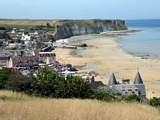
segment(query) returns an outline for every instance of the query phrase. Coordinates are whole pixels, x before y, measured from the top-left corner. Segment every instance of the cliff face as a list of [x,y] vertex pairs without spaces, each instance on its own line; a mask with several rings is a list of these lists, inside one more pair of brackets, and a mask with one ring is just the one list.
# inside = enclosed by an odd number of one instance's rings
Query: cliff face
[[54,38],[57,40],[58,39],[62,39],[67,38],[73,36],[83,35],[88,34],[98,34],[102,32],[113,31],[122,30],[126,30],[127,28],[124,20],[65,20],[61,21],[58,21],[55,26]]

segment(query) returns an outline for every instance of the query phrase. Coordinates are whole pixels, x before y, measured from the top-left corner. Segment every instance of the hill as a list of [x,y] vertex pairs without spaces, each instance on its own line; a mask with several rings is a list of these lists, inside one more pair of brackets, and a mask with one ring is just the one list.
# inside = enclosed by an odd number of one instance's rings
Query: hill
[[74,36],[84,35],[91,34],[98,34],[104,32],[112,31],[127,30],[127,27],[124,20],[107,20],[97,19],[79,20],[19,20],[1,19],[0,22],[0,27],[5,27],[14,28],[12,27],[21,28],[29,28],[34,29],[38,27],[39,29],[37,30],[44,30],[44,31],[46,30],[51,32],[52,35],[54,40],[62,39],[67,38]]
[[0,25],[9,25],[24,26],[33,26],[42,25],[46,25],[46,23],[51,23],[55,21],[51,20],[38,20],[24,19],[0,19]]
[[147,105],[144,105],[136,103],[112,103],[102,102],[94,100],[89,100],[67,99],[49,99],[33,98],[22,94],[9,92],[7,91],[0,91],[0,108],[1,106],[0,113],[0,120],[160,120],[160,113],[157,108],[153,108]]

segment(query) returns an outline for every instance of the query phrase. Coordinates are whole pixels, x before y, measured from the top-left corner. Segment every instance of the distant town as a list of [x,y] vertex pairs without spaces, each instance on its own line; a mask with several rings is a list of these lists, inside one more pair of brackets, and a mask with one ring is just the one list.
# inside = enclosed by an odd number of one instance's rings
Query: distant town
[[[39,67],[47,66],[56,71],[65,75],[66,76],[71,75],[78,76],[77,69],[72,66],[72,65],[68,63],[69,64],[60,63],[60,62],[56,60],[56,54],[55,49],[58,47],[70,49],[75,49],[78,47],[87,47],[87,44],[82,44],[70,45],[68,41],[65,39],[58,40],[54,40],[54,39],[51,34],[49,34],[44,30],[37,30],[31,29],[31,30],[13,27],[8,30],[6,30],[5,27],[1,27],[0,30],[0,50],[1,48],[0,57],[0,67],[2,68],[4,67],[9,68],[13,70],[21,72],[23,75],[28,76],[35,73]],[[123,94],[124,95],[130,95],[134,94],[139,95],[145,97],[146,95],[145,86],[139,72],[138,72],[133,85],[130,85],[129,80],[123,80],[123,82],[121,85],[116,79],[114,73],[112,74],[108,84],[105,84],[100,81],[94,79],[94,75],[90,73],[85,74],[80,76],[83,78],[83,79],[89,81],[94,88],[105,87],[110,88],[119,92]],[[47,23],[46,27],[50,27],[49,23]]]

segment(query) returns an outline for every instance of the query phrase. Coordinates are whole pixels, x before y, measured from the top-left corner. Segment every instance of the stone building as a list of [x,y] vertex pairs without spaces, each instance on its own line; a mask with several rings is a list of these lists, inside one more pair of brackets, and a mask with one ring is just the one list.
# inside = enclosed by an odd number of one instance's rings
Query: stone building
[[146,95],[145,85],[144,85],[143,81],[139,72],[138,72],[134,80],[133,84],[130,83],[130,80],[126,79],[128,80],[122,80],[122,81],[121,85],[117,80],[114,74],[115,73],[112,73],[107,86],[108,87],[119,92],[123,95],[127,95],[126,96],[135,94],[140,96],[145,97]]

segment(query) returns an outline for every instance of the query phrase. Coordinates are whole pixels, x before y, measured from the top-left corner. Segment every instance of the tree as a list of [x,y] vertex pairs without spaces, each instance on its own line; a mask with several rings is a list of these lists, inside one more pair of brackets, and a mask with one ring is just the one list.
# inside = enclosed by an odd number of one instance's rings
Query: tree
[[37,76],[35,80],[33,81],[32,86],[33,93],[34,95],[43,96],[48,96],[53,97],[57,96],[55,94],[55,90],[57,86],[58,85],[56,85],[58,81],[57,82],[58,78],[58,73],[57,73],[49,68],[47,67],[43,67],[45,68],[39,68],[37,72]]
[[91,87],[89,83],[81,79],[83,78],[77,77],[69,76],[66,78],[61,74],[47,67],[42,68],[38,69],[37,76],[35,80],[33,81],[32,86],[33,94],[39,96],[55,97],[58,98],[89,98],[91,91]]
[[67,97],[76,98],[89,98],[92,92],[91,86],[89,82],[85,81],[80,77],[76,76],[78,77],[68,76],[66,80],[66,91]]

